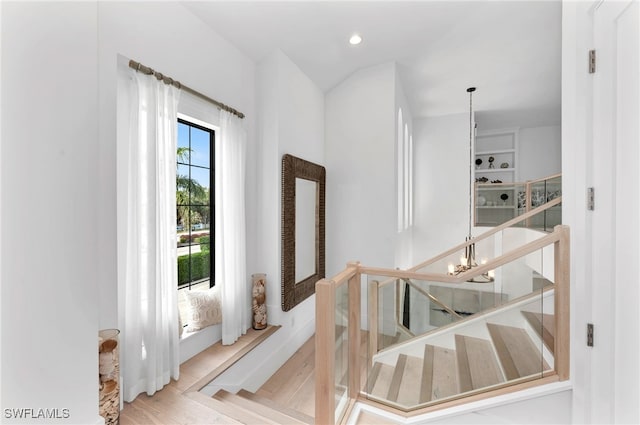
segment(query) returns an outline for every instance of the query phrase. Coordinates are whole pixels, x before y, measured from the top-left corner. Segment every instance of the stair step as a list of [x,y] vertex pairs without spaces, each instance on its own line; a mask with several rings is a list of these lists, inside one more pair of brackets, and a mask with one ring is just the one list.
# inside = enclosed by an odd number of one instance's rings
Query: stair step
[[451,349],[429,345],[425,345],[425,350],[423,360],[422,378],[419,403],[424,403],[433,400],[449,397],[458,393],[458,380],[456,370],[456,351]]
[[269,406],[279,411],[288,416],[293,418],[302,423],[310,425],[314,425],[314,418],[296,410],[280,405],[265,397],[256,394],[246,390],[242,389],[236,395],[256,402],[264,405]]
[[224,402],[212,397],[208,397],[204,394],[199,392],[186,393],[185,396],[200,403],[201,404],[210,408],[219,413],[228,417],[233,421],[247,425],[266,425],[264,424],[275,425],[279,423],[262,417],[252,412],[229,403]]
[[397,401],[402,380],[408,356],[405,354],[399,354],[393,374],[387,395],[386,394],[386,399],[393,402]]
[[[224,390],[219,390],[213,397],[213,398],[231,406],[237,411],[242,412],[243,416],[247,412],[251,414],[251,417],[256,416],[261,419],[264,423],[267,421],[272,421],[277,424],[291,424],[306,425],[307,423],[299,420],[284,413],[275,408],[273,404],[269,406],[257,402],[231,393]],[[239,417],[237,419],[242,420]]]
[[398,394],[396,401],[400,404],[407,406],[413,406],[419,403],[424,359],[413,356],[407,356]]
[[525,330],[521,328],[497,324],[487,323],[488,328],[507,379],[510,380],[528,376],[535,374],[540,374],[549,367],[543,358],[539,349],[535,345]]
[[391,365],[375,362],[369,380],[368,388],[370,388],[369,393],[373,396],[383,399],[386,399],[394,373],[394,367],[390,366]]
[[272,400],[280,405],[289,406],[292,398],[299,392],[311,375],[314,375],[315,365],[315,338],[310,338],[303,346],[298,349],[290,359],[264,383],[256,393]]
[[526,311],[522,311],[522,313],[535,331],[542,338],[543,342],[552,354],[554,353],[555,341],[555,319],[553,314],[546,314]]
[[458,367],[459,387],[461,393],[501,383],[504,379],[496,358],[490,341],[478,338],[456,334],[455,336],[456,354]]

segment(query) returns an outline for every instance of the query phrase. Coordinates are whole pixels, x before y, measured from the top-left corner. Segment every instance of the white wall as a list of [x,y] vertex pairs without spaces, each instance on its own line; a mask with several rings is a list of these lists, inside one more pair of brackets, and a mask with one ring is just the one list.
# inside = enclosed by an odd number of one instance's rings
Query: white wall
[[[258,172],[259,198],[258,234],[259,236],[257,270],[266,272],[268,281],[267,302],[270,323],[285,325],[291,313],[283,313],[281,306],[281,233],[280,229],[281,189],[281,164],[282,156],[287,153],[324,166],[324,98],[322,93],[300,69],[285,55],[277,50],[258,64],[257,73],[258,102],[260,113],[258,124],[259,155],[261,159]],[[307,312],[301,319],[313,318],[313,312]]]
[[18,423],[48,422],[84,424],[99,423],[98,406],[97,360],[99,253],[100,223],[96,220],[102,195],[99,186],[98,108],[96,23],[97,7],[95,3],[2,3],[2,49],[2,146],[1,178],[2,230],[2,301],[1,334],[2,358],[1,403],[3,423],[16,423],[3,410],[14,408],[43,408],[68,410],[68,419],[40,420],[28,419]]
[[326,94],[326,123],[327,203],[327,275],[332,276],[344,268],[349,261],[358,261],[367,266],[393,267],[395,258],[396,212],[396,178],[395,141],[396,137],[395,84],[396,64],[389,63],[357,71]]
[[469,203],[469,114],[463,113],[439,117],[414,119],[415,169],[415,217],[413,257],[418,262],[428,259],[464,241],[468,233]]
[[[251,235],[255,235],[257,211],[255,185],[256,177],[255,168],[256,161],[254,86],[255,64],[226,41],[220,37],[183,6],[176,3],[162,2],[153,3],[115,2],[100,2],[98,6],[98,32],[100,121],[99,148],[100,161],[97,165],[100,173],[97,229],[99,241],[99,263],[96,278],[99,282],[100,298],[100,327],[118,327],[117,246],[116,182],[117,178],[116,115],[116,99],[118,55],[138,61],[176,79],[208,96],[228,104],[245,113],[248,133],[247,158],[247,194],[246,198],[247,216],[247,291],[250,285],[250,271],[255,269],[256,251]],[[203,348],[214,342],[205,338],[198,345]],[[199,46],[206,46],[205,51]]]
[[[395,121],[396,125],[395,129],[396,157],[396,209],[399,208],[398,202],[399,198],[397,191],[399,190],[398,177],[398,148],[397,141],[399,130],[401,130],[404,136],[405,125],[411,139],[413,133],[413,120],[412,113],[403,88],[402,84],[396,72],[395,81]],[[396,267],[403,268],[409,268],[415,264],[412,254],[413,234],[413,228],[410,217],[408,229],[398,232],[396,240],[395,258],[394,262]],[[410,182],[413,178],[413,174],[415,163],[414,161],[407,171]],[[398,129],[398,111],[402,110],[403,128]],[[408,213],[411,218],[414,211],[409,200],[409,209]],[[413,192],[412,188],[410,183],[409,191]]]
[[518,162],[517,162],[519,181],[533,180],[556,174],[561,172],[561,130],[560,126],[547,126],[545,127],[521,128],[519,134]]
[[[256,73],[257,105],[260,112],[257,125],[259,149],[258,154],[261,159],[257,164],[257,231],[251,241],[256,247],[257,259],[254,272],[265,272],[267,276],[267,301],[268,323],[283,326],[275,334],[212,383],[205,391],[212,393],[218,388],[257,390],[315,331],[315,296],[310,297],[288,312],[281,310],[281,164],[282,156],[287,153],[321,165],[325,165],[324,144],[324,94],[282,51],[275,51],[258,64]],[[315,234],[307,236],[315,238]]]

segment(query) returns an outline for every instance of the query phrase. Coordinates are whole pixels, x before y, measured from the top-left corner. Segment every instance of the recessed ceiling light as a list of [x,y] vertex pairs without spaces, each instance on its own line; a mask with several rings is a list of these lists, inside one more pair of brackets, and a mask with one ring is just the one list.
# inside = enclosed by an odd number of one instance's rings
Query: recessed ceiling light
[[362,37],[358,34],[353,34],[349,40],[349,43],[352,45],[357,45],[361,43],[362,41]]

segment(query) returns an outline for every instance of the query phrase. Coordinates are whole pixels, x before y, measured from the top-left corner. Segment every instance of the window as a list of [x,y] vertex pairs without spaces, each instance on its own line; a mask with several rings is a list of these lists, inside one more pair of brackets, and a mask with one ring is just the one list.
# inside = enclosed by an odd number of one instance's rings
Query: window
[[397,231],[400,232],[404,229],[404,215],[403,211],[404,201],[404,184],[403,167],[404,155],[403,150],[404,146],[403,141],[403,123],[402,110],[399,109],[398,113],[396,149],[397,165]]
[[[201,290],[215,286],[211,276],[214,264],[214,235],[212,199],[214,195],[213,159],[215,134],[213,130],[179,118],[178,123],[176,191],[177,233],[178,289]],[[183,303],[182,297],[179,297],[179,304]]]
[[397,126],[396,152],[397,160],[397,231],[401,232],[413,226],[413,154],[413,139],[407,122],[403,122],[402,110],[398,109]]

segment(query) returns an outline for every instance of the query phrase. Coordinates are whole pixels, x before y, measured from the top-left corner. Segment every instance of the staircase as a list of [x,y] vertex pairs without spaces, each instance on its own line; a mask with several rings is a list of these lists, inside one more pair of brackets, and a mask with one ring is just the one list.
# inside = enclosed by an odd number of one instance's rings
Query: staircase
[[269,399],[244,390],[240,391],[236,394],[231,393],[224,390],[219,390],[211,399],[210,406],[219,412],[230,418],[247,425],[278,424],[290,424],[301,425],[306,424],[310,425],[314,424],[314,418],[298,411],[279,405]]
[[[539,378],[552,370],[554,341],[553,332],[554,315],[535,312],[518,308],[506,314],[500,314],[452,329],[436,338],[412,340],[390,353],[383,352],[378,355],[370,370],[366,387],[370,398],[403,410],[472,394],[476,391],[497,388],[506,384]],[[515,315],[519,316],[521,327],[512,325]]]
[[[394,348],[379,353],[369,371],[361,370],[363,388],[368,388],[369,398],[402,410],[408,410],[466,396],[488,388],[496,388],[510,383],[538,378],[552,369],[554,340],[553,333],[554,315],[542,312],[542,305],[552,304],[553,291],[549,291],[542,300],[539,295],[450,327],[434,337],[417,338],[404,342],[397,342]],[[228,418],[228,423],[249,424],[314,424],[314,338],[310,338],[255,394],[242,389],[236,394],[222,390],[209,397],[202,393],[190,393],[190,398]],[[367,332],[363,331],[361,337],[362,366],[367,363]],[[345,344],[345,327],[336,325],[336,345]],[[336,381],[341,386],[346,383],[346,374]],[[343,356],[345,351],[338,348],[336,356]],[[398,334],[389,337],[397,341]]]
[[[193,394],[199,402],[220,413],[231,420],[244,424],[314,424],[315,394],[314,390],[315,378],[314,368],[315,364],[315,339],[312,337],[295,352],[291,358],[254,393],[246,390],[241,390],[236,394],[223,390],[218,391],[210,397],[202,393]],[[345,327],[336,327],[336,335],[342,335]]]

